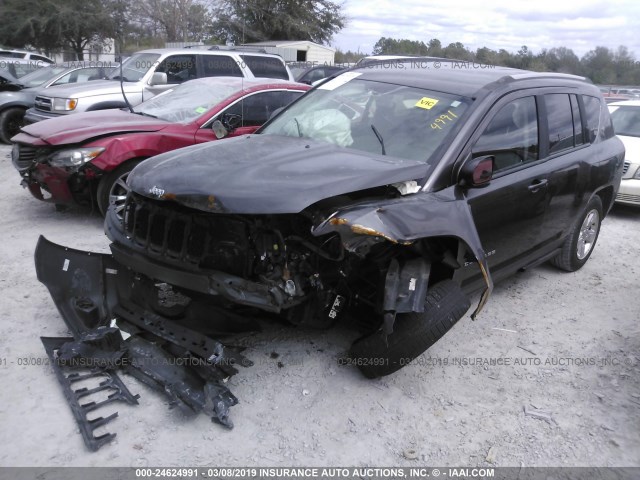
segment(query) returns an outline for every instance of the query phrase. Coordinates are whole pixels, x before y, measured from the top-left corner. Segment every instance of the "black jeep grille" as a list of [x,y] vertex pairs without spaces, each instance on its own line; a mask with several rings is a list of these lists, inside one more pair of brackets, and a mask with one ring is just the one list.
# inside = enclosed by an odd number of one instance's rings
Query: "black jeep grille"
[[248,223],[236,217],[227,215],[211,214],[185,208],[170,202],[155,201],[132,193],[128,196],[124,211],[123,224],[125,232],[136,247],[144,249],[148,255],[186,267],[192,267],[214,269],[245,277],[250,274],[253,256],[249,241]]
[[631,163],[625,161],[623,165],[623,175],[625,175],[629,169]]

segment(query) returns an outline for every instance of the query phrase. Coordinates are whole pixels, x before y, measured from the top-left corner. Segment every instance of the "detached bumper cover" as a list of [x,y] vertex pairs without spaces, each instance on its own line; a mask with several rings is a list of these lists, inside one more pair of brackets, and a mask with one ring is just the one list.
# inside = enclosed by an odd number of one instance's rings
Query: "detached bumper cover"
[[[89,449],[94,451],[114,438],[114,433],[94,438],[93,430],[114,418],[117,414],[93,422],[86,419],[86,413],[95,409],[89,403],[81,404],[79,398],[110,388],[118,390],[119,385],[115,369],[122,367],[131,375],[168,396],[171,403],[187,414],[202,412],[229,429],[234,426],[229,417],[229,408],[239,402],[223,382],[238,371],[235,366],[252,366],[251,362],[238,352],[205,334],[190,327],[198,317],[203,320],[207,333],[212,329],[223,332],[255,330],[255,323],[240,320],[232,314],[226,316],[220,310],[204,308],[198,303],[178,320],[166,318],[147,308],[148,297],[142,294],[149,286],[140,275],[121,265],[110,255],[80,251],[54,244],[41,236],[36,247],[35,258],[37,277],[48,289],[73,338],[42,340]],[[64,375],[59,365],[69,368],[95,366],[94,375],[105,375],[109,381],[93,392],[74,391],[70,385],[79,374]],[[117,329],[107,327],[114,322],[130,336],[123,342]],[[134,403],[129,393],[112,397]]]

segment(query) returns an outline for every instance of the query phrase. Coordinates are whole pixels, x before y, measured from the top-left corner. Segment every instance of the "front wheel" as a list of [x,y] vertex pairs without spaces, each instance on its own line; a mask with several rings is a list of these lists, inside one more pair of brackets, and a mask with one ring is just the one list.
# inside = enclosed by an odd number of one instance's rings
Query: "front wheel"
[[586,263],[594,249],[599,234],[602,217],[602,203],[599,196],[595,195],[589,202],[586,208],[576,222],[573,228],[564,241],[561,252],[550,261],[553,265],[560,269],[571,272],[578,270]]
[[121,215],[121,213],[124,208],[127,194],[129,190],[126,181],[129,174],[143,159],[137,159],[128,161],[102,177],[98,186],[97,193],[97,203],[101,214],[105,216],[109,205],[113,203],[117,215]]
[[367,378],[375,378],[388,375],[410,364],[437,341],[448,332],[470,307],[470,300],[456,283],[451,280],[444,280],[430,287],[426,296],[424,312],[420,313],[415,312],[396,315],[393,333],[385,337],[384,333],[380,331],[358,340],[352,345],[349,356],[352,363],[356,365]]
[[11,138],[21,132],[20,129],[24,124],[25,109],[21,108],[9,108],[0,113],[0,140],[4,143],[11,144]]

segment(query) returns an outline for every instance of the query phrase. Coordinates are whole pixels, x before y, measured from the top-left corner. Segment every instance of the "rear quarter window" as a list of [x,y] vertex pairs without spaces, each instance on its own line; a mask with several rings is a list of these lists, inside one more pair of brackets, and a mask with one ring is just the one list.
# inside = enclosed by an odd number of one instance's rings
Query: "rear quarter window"
[[566,149],[574,147],[574,125],[572,112],[572,108],[568,94],[548,94],[544,96],[547,113],[549,136],[549,155]]
[[592,143],[597,139],[608,139],[615,135],[612,121],[604,101],[596,97],[586,95],[582,95],[585,111],[587,133],[589,142]]
[[242,77],[244,76],[242,71],[236,62],[231,56],[225,55],[200,55],[200,57],[202,68],[202,77],[208,77],[223,76]]
[[272,57],[265,57],[253,55],[240,55],[242,60],[252,72],[255,77],[260,78],[271,78],[288,80],[289,76],[284,63],[280,59]]

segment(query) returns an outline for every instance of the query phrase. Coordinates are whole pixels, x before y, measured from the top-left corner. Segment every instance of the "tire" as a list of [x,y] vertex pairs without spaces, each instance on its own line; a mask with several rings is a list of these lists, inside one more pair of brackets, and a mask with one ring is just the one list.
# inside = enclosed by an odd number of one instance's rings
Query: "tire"
[[434,285],[428,290],[425,303],[425,311],[421,313],[413,313],[397,314],[393,333],[386,338],[381,330],[358,340],[352,345],[349,355],[351,360],[367,378],[375,378],[391,374],[410,363],[430,347],[450,330],[470,307],[470,301],[457,284],[450,280],[445,280]]
[[21,108],[17,108],[9,108],[3,111],[0,115],[0,140],[4,143],[11,144],[11,138],[20,132],[20,129],[24,124],[25,109]]
[[563,243],[561,252],[549,262],[553,265],[560,269],[570,272],[578,270],[586,263],[594,249],[599,234],[602,218],[602,203],[600,197],[596,195],[589,202],[587,206],[574,225],[572,230]]
[[123,206],[128,188],[126,185],[126,179],[130,172],[144,159],[129,160],[112,171],[102,177],[99,183],[97,191],[97,203],[100,213],[105,216],[112,197],[115,202]]

